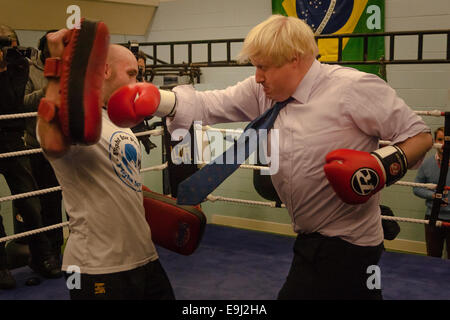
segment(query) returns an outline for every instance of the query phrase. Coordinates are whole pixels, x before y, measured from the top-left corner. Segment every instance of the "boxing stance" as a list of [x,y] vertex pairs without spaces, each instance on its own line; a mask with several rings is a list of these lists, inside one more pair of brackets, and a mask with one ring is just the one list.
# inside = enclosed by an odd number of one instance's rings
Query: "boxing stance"
[[[294,245],[294,256],[286,281],[278,295],[278,299],[382,299],[381,288],[368,285],[370,266],[377,265],[383,251],[383,233],[380,215],[380,189],[398,180],[407,170],[418,164],[432,145],[430,130],[419,116],[415,114],[386,82],[376,76],[341,66],[322,64],[317,60],[318,50],[312,30],[301,20],[293,17],[273,16],[251,29],[245,40],[237,61],[250,61],[255,67],[255,75],[223,90],[197,91],[191,86],[174,87],[172,96],[150,87],[140,88],[128,87],[116,98],[113,93],[108,105],[110,119],[119,125],[127,125],[151,114],[166,115],[169,132],[179,128],[188,130],[195,119],[206,125],[229,122],[252,121],[273,107],[276,102],[288,101],[278,114],[272,129],[278,131],[279,170],[271,176],[273,184],[291,217],[294,230],[298,235]],[[379,140],[390,140],[392,145],[379,149]],[[147,104],[140,101],[153,101]]]

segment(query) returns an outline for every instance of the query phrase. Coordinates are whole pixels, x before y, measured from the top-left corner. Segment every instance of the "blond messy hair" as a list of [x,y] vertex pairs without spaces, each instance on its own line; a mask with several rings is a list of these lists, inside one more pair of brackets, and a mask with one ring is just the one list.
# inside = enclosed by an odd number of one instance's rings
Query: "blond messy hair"
[[271,17],[254,27],[248,34],[245,39],[242,49],[237,58],[238,63],[247,63],[253,58],[261,58],[270,60],[275,66],[281,66],[290,61],[296,56],[302,56],[306,55],[316,57],[318,54],[318,47],[314,37],[314,34],[310,27],[303,21],[295,17],[288,17],[280,15],[272,15]]

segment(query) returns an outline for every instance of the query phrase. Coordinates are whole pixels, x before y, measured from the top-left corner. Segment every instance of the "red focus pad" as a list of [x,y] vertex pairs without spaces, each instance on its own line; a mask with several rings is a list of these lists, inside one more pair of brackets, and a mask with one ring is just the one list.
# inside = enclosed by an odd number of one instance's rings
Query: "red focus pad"
[[179,205],[176,204],[176,199],[165,195],[154,192],[143,186],[144,205],[146,218],[151,230],[152,239],[155,244],[172,251],[184,255],[190,255],[195,251],[199,244],[203,235],[206,222],[206,217],[199,206]]
[[102,108],[101,95],[102,84],[104,79],[105,66],[109,43],[109,32],[107,26],[102,22],[94,22],[82,18],[80,28],[71,30],[66,34],[65,41],[65,47],[63,53],[60,83],[61,89],[61,99],[58,112],[59,119],[63,133],[70,138],[73,143],[89,145],[97,142],[100,138],[102,118],[101,112]]
[[131,128],[137,125],[147,117],[152,116],[157,110],[161,100],[159,90],[157,87],[150,83],[136,83],[121,87],[114,91],[108,102],[108,115],[111,121],[118,126],[121,127]]
[[48,58],[45,60],[44,75],[45,77],[50,78],[59,78],[61,74],[62,64],[62,62],[60,58],[55,57],[53,58]]

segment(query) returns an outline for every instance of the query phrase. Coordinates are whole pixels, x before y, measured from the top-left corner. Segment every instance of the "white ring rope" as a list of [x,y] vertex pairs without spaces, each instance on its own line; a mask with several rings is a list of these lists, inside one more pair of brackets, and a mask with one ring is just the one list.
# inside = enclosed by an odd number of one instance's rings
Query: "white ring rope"
[[12,195],[0,198],[0,203],[2,202],[15,200],[30,197],[36,196],[48,193],[59,191],[63,190],[60,186],[56,186],[54,187],[48,188],[24,193]]
[[[27,112],[29,113],[24,113],[8,114],[0,115],[0,120],[7,120],[19,118],[35,117],[37,116],[37,112]],[[446,115],[445,114],[445,112],[438,110],[432,110],[430,111],[414,111],[417,115],[434,116],[438,117]]]
[[[212,201],[210,202],[221,201],[237,203],[245,204],[262,206],[266,206],[274,208],[276,207],[276,202],[261,201],[257,201],[240,199],[230,198],[219,196],[210,195],[207,196],[207,200]],[[285,204],[281,204],[281,207],[285,208]]]
[[4,120],[20,118],[35,117],[37,116],[37,112],[28,112],[30,113],[26,113],[8,114],[0,115],[0,120]]
[[[208,131],[226,133],[242,134],[243,133],[243,129],[226,129],[214,128],[210,126],[206,125],[204,127],[203,125],[202,131]],[[380,140],[379,143],[381,145],[390,145],[391,143],[391,141],[384,140]],[[437,149],[441,149],[443,145],[438,143],[434,143],[433,146],[433,148]]]
[[168,163],[166,162],[163,164],[154,166],[146,168],[141,169],[140,172],[143,173],[141,172],[156,171],[161,171],[168,167]]
[[[13,195],[0,198],[0,203],[3,202],[35,196],[36,196],[52,192],[60,191],[62,190],[60,186],[44,189]],[[435,190],[437,186],[436,184],[428,183],[419,183],[411,182],[400,181],[393,183],[400,186],[417,187],[425,188],[431,190]],[[142,169],[140,172],[157,171],[162,171],[168,167],[167,161],[166,163]],[[247,165],[241,165],[240,168],[251,169],[257,169],[261,170],[268,169],[268,167]],[[217,199],[213,197],[210,201],[223,200],[221,199]],[[255,204],[260,204],[257,200]],[[272,206],[267,204],[263,204],[267,206]],[[449,189],[449,186],[444,188]]]
[[[268,206],[274,208],[278,207],[276,202],[260,201],[246,200],[216,196],[209,194],[207,200],[212,202],[219,201],[231,202],[245,204],[263,206]],[[0,198],[0,202],[10,201],[23,198],[31,197],[63,190],[60,186],[44,189],[4,197]],[[0,243],[24,237],[62,227],[67,226],[69,222],[62,223],[53,225],[21,233],[1,238]],[[3,158],[27,155],[39,153],[43,152],[42,148],[25,150],[0,154],[0,159]],[[413,223],[428,224],[430,220],[424,220],[409,218],[382,216],[382,219]],[[420,187],[435,190],[438,185],[429,183],[427,184],[399,181],[394,183],[401,186]],[[243,134],[243,129],[218,129],[207,125],[202,127],[202,131],[217,131],[223,133],[232,133]],[[0,115],[0,120],[30,117],[38,116],[36,111],[29,113],[25,113],[4,115]],[[135,133],[135,137],[149,135],[158,136],[164,133],[163,128]],[[163,164],[141,169],[140,173],[151,171],[162,171],[168,167],[168,163],[166,162]],[[438,116],[442,116],[446,113],[436,110],[431,111],[415,111],[417,115]],[[269,170],[268,166],[259,166],[243,164],[239,168],[257,170]],[[434,144],[433,147],[438,149],[443,146],[440,144]],[[442,221],[436,221],[436,226],[442,226]],[[380,144],[389,144],[389,141],[380,141]],[[281,208],[285,208],[285,204],[281,204]],[[447,185],[446,190],[450,189]]]
[[[42,148],[38,148],[34,149],[31,149],[13,152],[4,153],[0,153],[0,159],[3,158],[13,157],[20,156],[35,154],[43,152]],[[154,136],[158,136],[163,134],[165,130],[161,129],[157,129],[135,133],[136,137],[149,135]]]
[[[383,215],[381,216],[383,220],[388,220],[400,222],[416,223],[421,224],[428,224],[431,222],[428,220],[419,219],[411,218],[400,217],[384,216]],[[437,220],[435,223],[436,226],[439,227],[447,225],[445,223],[445,222]]]
[[137,132],[139,133],[134,133],[136,137],[150,135],[155,136],[159,136],[163,134],[164,132],[163,128],[159,128],[161,129],[156,129],[147,131]]
[[29,155],[43,152],[42,148],[35,148],[37,149],[32,149],[20,151],[13,152],[3,153],[0,154],[0,159],[3,158],[14,157],[18,156]]
[[[207,200],[213,202],[218,201],[222,201],[236,203],[252,205],[267,206],[274,208],[276,207],[276,202],[258,201],[247,200],[231,198],[228,198],[220,196],[208,195]],[[401,222],[405,222],[423,224],[429,224],[429,220],[418,219],[412,218],[398,217],[380,215],[383,220],[388,220]],[[439,227],[443,225],[442,221],[437,220],[435,225]],[[281,204],[281,208],[285,208],[285,204]]]
[[439,117],[441,116],[445,116],[445,112],[437,110],[432,110],[430,111],[414,111],[417,115],[434,116]]
[[336,0],[331,0],[329,7],[322,21],[319,26],[316,30],[315,35],[320,35],[330,19],[334,9],[336,2]]

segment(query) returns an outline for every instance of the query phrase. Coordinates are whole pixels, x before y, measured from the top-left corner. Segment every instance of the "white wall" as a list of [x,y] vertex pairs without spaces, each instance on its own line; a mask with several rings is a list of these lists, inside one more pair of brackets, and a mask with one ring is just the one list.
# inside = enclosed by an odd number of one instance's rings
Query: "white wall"
[[[187,0],[177,0],[160,4],[146,41],[150,42],[165,41],[196,40],[234,38],[243,38],[251,28],[271,14],[271,1],[251,1]],[[388,65],[387,70],[387,81],[396,89],[398,93],[413,109],[420,110],[434,109],[449,110],[448,101],[448,91],[450,87],[450,64],[441,65]],[[409,31],[439,29],[450,29],[450,2],[446,0],[435,0],[428,2],[417,0],[386,0],[385,31]],[[204,207],[208,215],[213,214],[227,215],[288,223],[287,214],[280,209],[270,209],[217,203],[211,204],[207,203]],[[423,200],[414,197],[410,188],[394,186],[383,191],[383,202],[393,208],[396,215],[422,218],[424,210]],[[196,86],[198,90],[220,89],[233,84],[253,73],[253,68],[202,68],[202,83]],[[250,172],[241,170],[226,181],[215,193],[232,197],[262,200],[254,191]],[[445,58],[446,42],[442,36],[426,36],[424,43],[424,58]],[[411,37],[401,37],[396,42],[396,58],[403,59],[416,58],[417,39]],[[418,225],[402,224],[401,238],[423,241],[423,227]],[[443,119],[426,117],[426,121],[433,129],[443,124]],[[416,172],[411,170],[404,179],[412,182]],[[390,49],[387,42],[386,53]]]

